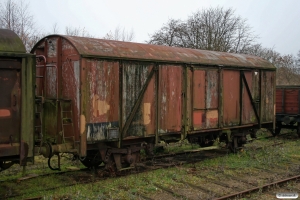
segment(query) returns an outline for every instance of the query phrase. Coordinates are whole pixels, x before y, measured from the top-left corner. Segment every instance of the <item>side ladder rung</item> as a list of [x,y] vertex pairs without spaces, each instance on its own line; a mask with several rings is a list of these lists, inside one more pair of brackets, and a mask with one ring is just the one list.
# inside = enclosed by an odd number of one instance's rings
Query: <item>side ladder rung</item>
[[73,123],[64,123],[61,125],[65,126],[69,125],[73,125]]
[[63,121],[70,122],[72,122],[72,119],[70,118],[63,118]]
[[[72,100],[70,99],[62,99],[64,100],[60,100],[60,110],[61,116],[62,134],[63,140],[65,143],[65,139],[72,139],[75,147],[75,141],[74,128],[73,119],[72,104]],[[65,137],[65,128],[68,128],[65,126],[70,126],[72,130],[72,136],[70,136]],[[70,135],[70,133],[68,134]],[[68,113],[70,114],[67,114]]]

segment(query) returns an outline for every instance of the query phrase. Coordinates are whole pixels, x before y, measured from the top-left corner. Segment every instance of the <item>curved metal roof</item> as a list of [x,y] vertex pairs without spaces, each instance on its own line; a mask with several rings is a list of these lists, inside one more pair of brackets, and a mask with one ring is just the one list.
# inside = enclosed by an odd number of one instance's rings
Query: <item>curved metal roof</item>
[[26,50],[23,44],[23,43],[17,34],[10,30],[6,29],[0,29],[0,52],[11,52],[22,53],[26,53]]
[[259,57],[250,55],[211,51],[194,49],[164,46],[127,42],[81,37],[71,36],[57,35],[55,36],[60,36],[68,40],[77,50],[80,55],[84,57],[104,57],[137,60],[148,60],[168,62],[173,62],[193,64],[218,65],[227,66],[248,67],[269,68],[275,70],[276,68],[269,62]]

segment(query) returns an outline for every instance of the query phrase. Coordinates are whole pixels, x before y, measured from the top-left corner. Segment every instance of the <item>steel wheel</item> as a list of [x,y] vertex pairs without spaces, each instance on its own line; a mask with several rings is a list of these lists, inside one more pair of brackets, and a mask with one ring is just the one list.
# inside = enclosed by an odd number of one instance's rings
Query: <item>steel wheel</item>
[[86,157],[80,159],[81,163],[86,167],[89,168],[98,167],[102,162],[100,155],[98,151],[88,151]]

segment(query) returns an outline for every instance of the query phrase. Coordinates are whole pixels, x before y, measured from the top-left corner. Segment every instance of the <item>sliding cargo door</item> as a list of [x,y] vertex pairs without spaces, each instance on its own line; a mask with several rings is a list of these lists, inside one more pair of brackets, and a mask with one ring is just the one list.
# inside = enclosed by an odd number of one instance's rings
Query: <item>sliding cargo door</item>
[[251,124],[260,122],[259,121],[259,112],[260,92],[260,88],[259,84],[260,82],[259,78],[260,74],[259,71],[251,70],[245,70],[240,72],[241,74],[241,85],[242,89],[241,91],[242,93],[241,98],[242,96],[241,113],[241,120],[240,124],[243,125]]
[[193,117],[192,115],[193,120],[193,124],[194,130],[199,130],[203,129],[216,128],[218,127],[219,113],[218,115],[219,95],[219,75],[218,70],[209,70],[195,69],[193,73]]
[[240,71],[234,70],[223,70],[223,84],[222,82],[223,88],[223,126],[235,126],[240,124],[240,115],[241,117],[240,108],[240,101],[241,97],[240,96],[240,86],[241,82],[240,77]]
[[159,134],[174,133],[180,133],[182,126],[182,97],[183,71],[182,66],[170,65],[163,65],[159,67],[159,81],[158,112],[158,124],[159,122],[158,131]]
[[155,65],[151,63],[141,62],[132,62],[123,62],[122,91],[122,111],[121,109],[122,117],[122,133],[123,138],[144,137],[150,136],[155,134],[156,116],[156,75]]
[[254,124],[259,123],[259,117],[260,113],[259,109],[260,95],[260,86],[259,71],[251,70],[223,70],[223,126],[225,127]]

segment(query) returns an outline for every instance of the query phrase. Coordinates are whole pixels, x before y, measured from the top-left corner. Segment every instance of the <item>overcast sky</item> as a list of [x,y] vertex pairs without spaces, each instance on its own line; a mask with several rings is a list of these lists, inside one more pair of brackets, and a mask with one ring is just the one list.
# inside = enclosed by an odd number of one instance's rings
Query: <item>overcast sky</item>
[[171,18],[184,20],[193,13],[204,8],[214,7],[233,8],[236,14],[247,20],[247,24],[251,26],[255,34],[259,36],[257,42],[261,43],[264,47],[273,48],[277,51],[283,54],[291,54],[296,55],[300,48],[300,0],[197,0],[101,0],[27,0],[30,5],[30,12],[34,15],[37,25],[42,28],[43,32],[50,33],[54,24],[57,23],[60,33],[64,33],[66,26],[77,28],[78,27],[84,28],[92,35],[96,37],[102,37],[111,30],[113,31],[117,26],[124,27],[129,31],[133,30],[135,34],[134,42],[138,42],[142,43],[149,39],[149,34],[152,34]]

